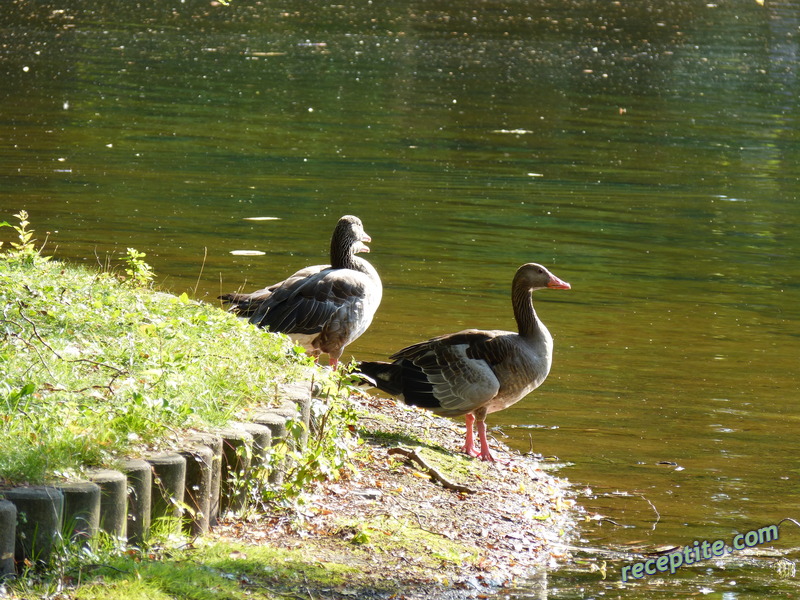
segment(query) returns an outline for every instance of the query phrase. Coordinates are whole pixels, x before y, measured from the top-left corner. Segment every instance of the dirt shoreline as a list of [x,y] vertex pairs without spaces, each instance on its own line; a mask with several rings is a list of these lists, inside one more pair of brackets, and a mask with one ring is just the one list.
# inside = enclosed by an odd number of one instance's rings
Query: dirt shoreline
[[[545,471],[541,463],[494,440],[491,447],[499,463],[488,464],[456,452],[463,442],[463,425],[383,398],[365,395],[352,397],[359,414],[359,432],[363,441],[352,476],[316,485],[309,495],[299,524],[278,516],[262,516],[246,521],[223,521],[209,537],[249,545],[268,545],[278,549],[301,550],[309,565],[292,582],[279,578],[268,582],[281,596],[324,599],[359,598],[432,599],[491,598],[539,571],[567,558],[565,550],[579,509],[567,482]],[[319,577],[320,565],[325,570],[347,569],[343,579]]]

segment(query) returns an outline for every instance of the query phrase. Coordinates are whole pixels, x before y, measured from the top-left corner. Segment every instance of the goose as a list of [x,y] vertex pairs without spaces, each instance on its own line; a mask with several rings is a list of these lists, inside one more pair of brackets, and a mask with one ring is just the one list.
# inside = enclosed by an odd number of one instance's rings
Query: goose
[[317,361],[321,353],[328,353],[330,367],[336,369],[345,347],[363,334],[371,323],[382,297],[382,285],[378,273],[369,262],[355,255],[360,252],[370,252],[364,242],[371,242],[359,217],[346,215],[340,218],[332,234],[330,246],[330,265],[312,266],[299,270],[285,280],[248,294],[233,292],[219,296],[232,312],[269,331],[287,334]]
[[[486,461],[494,461],[487,441],[485,421],[487,414],[502,410],[514,404],[541,385],[549,374],[552,362],[553,338],[534,310],[532,292],[541,289],[571,289],[570,284],[561,280],[540,264],[528,263],[519,267],[512,281],[512,304],[518,332],[471,329],[437,337],[407,347],[389,356],[393,362],[363,361],[356,366],[368,384],[397,397],[407,404],[428,409],[439,415],[451,417],[466,415],[466,440],[460,451]],[[473,427],[476,420],[480,450],[475,449]]]

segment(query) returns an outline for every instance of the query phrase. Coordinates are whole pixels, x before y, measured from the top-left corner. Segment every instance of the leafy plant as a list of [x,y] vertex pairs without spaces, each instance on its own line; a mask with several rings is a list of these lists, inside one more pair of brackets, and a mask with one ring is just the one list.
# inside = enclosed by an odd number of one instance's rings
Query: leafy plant
[[[19,225],[12,225],[5,221],[0,222],[0,227],[11,227],[17,232],[17,241],[11,241],[10,246],[14,249],[6,255],[9,258],[24,262],[31,263],[40,257],[40,252],[36,249],[35,244],[36,240],[32,238],[35,230],[29,229],[30,222],[28,219],[29,215],[25,210],[21,210],[14,215],[19,221]],[[2,242],[0,242],[0,247],[2,246]]]
[[123,259],[127,265],[125,271],[128,276],[129,280],[133,285],[142,286],[147,286],[153,281],[154,273],[151,266],[143,260],[147,253],[140,252],[134,248],[128,247],[126,256]]
[[[305,502],[305,494],[313,482],[339,479],[356,469],[353,460],[356,451],[362,442],[357,431],[357,413],[349,398],[352,389],[345,374],[332,373],[324,383],[320,398],[311,398],[311,430],[307,431],[303,420],[287,420],[287,438],[271,448],[270,461],[264,473],[250,480],[250,496],[254,499],[253,508],[262,510],[268,507],[290,509],[295,519],[302,520],[303,516],[302,506]],[[280,471],[279,483],[269,483],[269,473]],[[308,434],[305,448],[300,442]]]
[[34,240],[32,239],[33,231],[28,229],[30,223],[28,220],[28,213],[22,209],[20,212],[13,215],[18,218],[20,222],[19,225],[12,227],[17,231],[19,238],[19,242],[11,242],[11,246],[22,253],[30,253],[35,252]]

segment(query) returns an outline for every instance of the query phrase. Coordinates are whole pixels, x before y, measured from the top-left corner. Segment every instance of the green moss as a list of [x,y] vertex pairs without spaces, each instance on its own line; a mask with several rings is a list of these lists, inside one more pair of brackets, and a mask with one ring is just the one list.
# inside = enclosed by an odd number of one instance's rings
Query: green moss
[[478,548],[427,531],[410,519],[379,515],[368,520],[344,519],[337,521],[341,531],[341,535],[352,544],[372,553],[377,552],[395,556],[413,556],[421,569],[436,569],[444,564],[459,566],[468,563],[475,563],[479,560],[480,552]]
[[362,429],[360,433],[361,436],[378,444],[389,447],[400,445],[409,445],[414,446],[423,445],[422,441],[411,433],[405,433],[393,431],[370,431]]
[[426,462],[438,471],[446,475],[453,482],[468,486],[474,483],[475,479],[493,468],[485,462],[468,456],[460,452],[448,452],[440,447],[430,446],[418,447],[418,452]]

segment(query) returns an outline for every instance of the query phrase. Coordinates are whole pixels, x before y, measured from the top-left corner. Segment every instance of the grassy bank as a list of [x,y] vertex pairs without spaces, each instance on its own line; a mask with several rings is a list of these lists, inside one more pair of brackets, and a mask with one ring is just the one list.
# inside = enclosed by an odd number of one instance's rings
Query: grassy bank
[[0,478],[7,483],[41,483],[50,478],[78,474],[83,467],[109,465],[134,449],[160,447],[179,431],[223,424],[246,406],[269,403],[277,382],[294,378],[306,360],[281,336],[267,335],[216,307],[149,289],[150,271],[140,254],[132,250],[116,271],[93,271],[46,259],[37,252],[24,218],[18,229],[17,247],[0,256],[0,393],[3,418],[0,439]]

